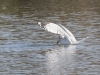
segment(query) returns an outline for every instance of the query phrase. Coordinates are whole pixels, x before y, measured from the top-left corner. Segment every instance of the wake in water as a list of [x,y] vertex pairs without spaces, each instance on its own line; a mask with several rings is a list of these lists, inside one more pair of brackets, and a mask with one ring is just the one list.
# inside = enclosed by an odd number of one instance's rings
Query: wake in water
[[77,44],[80,43],[84,42],[85,40],[89,38],[90,37],[85,37],[87,38],[84,38],[81,40],[77,42]]

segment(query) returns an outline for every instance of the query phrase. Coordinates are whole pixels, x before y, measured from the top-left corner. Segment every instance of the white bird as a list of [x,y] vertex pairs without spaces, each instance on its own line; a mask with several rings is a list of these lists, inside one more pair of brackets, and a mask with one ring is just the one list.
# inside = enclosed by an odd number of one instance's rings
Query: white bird
[[49,32],[54,33],[59,35],[59,37],[57,43],[57,45],[60,41],[61,44],[76,44],[77,42],[77,41],[74,36],[69,30],[64,27],[64,26],[53,23],[45,22],[38,22],[38,25],[40,25],[40,27]]

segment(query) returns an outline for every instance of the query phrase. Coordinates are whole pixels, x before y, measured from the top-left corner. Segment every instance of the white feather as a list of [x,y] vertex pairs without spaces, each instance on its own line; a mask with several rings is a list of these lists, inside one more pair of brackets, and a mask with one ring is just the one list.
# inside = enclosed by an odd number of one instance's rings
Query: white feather
[[[44,29],[49,32],[57,34],[59,34],[61,38],[60,41],[62,44],[73,44],[77,43],[77,42],[73,34],[67,29],[63,26],[62,25],[58,25],[53,23],[49,23],[45,25],[44,24]],[[41,26],[43,25],[39,23]]]

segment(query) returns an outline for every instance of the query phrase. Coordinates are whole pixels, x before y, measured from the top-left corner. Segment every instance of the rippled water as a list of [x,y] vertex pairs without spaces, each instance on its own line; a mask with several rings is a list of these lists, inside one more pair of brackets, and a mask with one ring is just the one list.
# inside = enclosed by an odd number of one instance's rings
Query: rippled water
[[[37,1],[31,0],[3,0],[1,1],[0,2],[0,75],[100,75],[100,1],[98,0],[82,0],[78,1],[72,0],[60,0],[62,1],[54,0],[35,0]],[[53,22],[59,24],[59,23],[63,25],[71,31],[75,36],[77,40],[80,40],[88,36],[89,38],[85,41],[80,44],[76,45],[58,45],[56,44],[58,36],[51,33],[46,32],[40,28],[37,24],[38,21],[46,21]]]

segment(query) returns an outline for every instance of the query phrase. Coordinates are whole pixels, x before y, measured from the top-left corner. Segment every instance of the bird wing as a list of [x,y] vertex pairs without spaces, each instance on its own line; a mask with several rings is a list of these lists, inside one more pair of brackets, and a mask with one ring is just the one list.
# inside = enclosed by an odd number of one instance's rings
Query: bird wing
[[50,23],[45,26],[44,27],[45,30],[52,33],[58,34],[62,36],[64,36],[64,32],[65,33],[63,29],[58,25],[53,23]]
[[60,24],[58,25],[71,37],[76,38],[74,36],[70,31]]
[[58,34],[62,37],[60,38],[64,38],[68,39],[71,43],[75,43],[76,41],[76,40],[73,34],[67,29],[63,26],[62,25],[58,25],[53,23],[50,23],[44,26],[44,28],[45,30],[52,33]]
[[67,38],[69,37],[72,43],[73,41],[73,43],[76,42],[76,40],[73,34],[67,29],[63,26],[62,25],[58,25],[66,32]]

